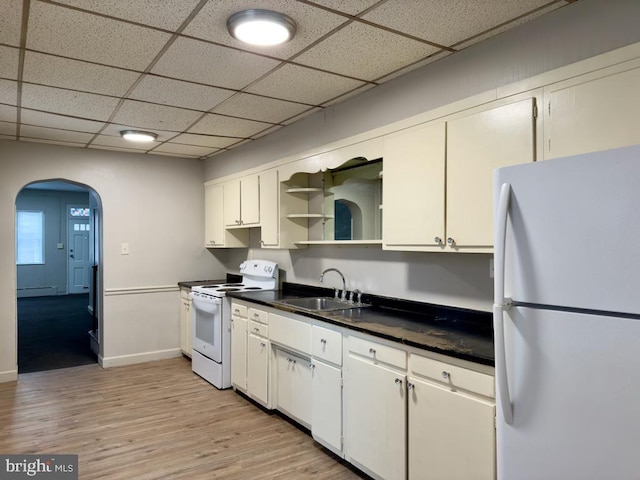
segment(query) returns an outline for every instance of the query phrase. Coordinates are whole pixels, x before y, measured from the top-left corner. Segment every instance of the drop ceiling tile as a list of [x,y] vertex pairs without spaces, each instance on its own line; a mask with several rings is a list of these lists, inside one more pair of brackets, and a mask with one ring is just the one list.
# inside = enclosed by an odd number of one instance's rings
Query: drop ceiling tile
[[0,80],[0,103],[8,104],[13,105],[17,105],[17,81],[4,80]]
[[113,147],[125,150],[134,151],[146,151],[162,143],[158,141],[146,142],[133,142],[126,140],[119,135],[117,136],[106,135],[102,134],[97,136],[92,142],[91,145],[96,147],[100,146],[109,147]]
[[213,135],[218,135],[232,137],[247,138],[263,130],[272,126],[271,124],[249,120],[240,119],[213,114],[208,114],[189,130],[190,133],[199,133]]
[[100,94],[118,96],[123,96],[139,77],[140,73],[110,67],[33,52],[27,51],[25,55],[23,78],[25,82],[36,83]]
[[313,3],[317,4],[352,15],[357,15],[373,5],[379,2],[379,0],[313,0]]
[[57,0],[58,2],[110,16],[160,28],[174,30],[180,26],[199,2],[199,0],[138,0],[134,1],[112,0]]
[[205,86],[188,82],[163,78],[150,75],[146,75],[129,96],[130,98],[179,107],[195,109],[202,111],[207,111],[234,94],[234,91]]
[[0,46],[0,74],[3,78],[18,79],[19,57],[19,51],[17,48],[13,48],[4,46]]
[[239,93],[216,107],[212,112],[228,115],[261,121],[275,123],[279,123],[300,113],[309,109],[310,105],[305,105],[249,94]]
[[89,133],[75,132],[42,127],[22,125],[20,129],[20,139],[25,140],[29,139],[58,141],[85,144],[92,140],[93,134]]
[[12,122],[8,122],[0,121],[0,135],[10,137],[15,140],[16,130],[17,124]]
[[88,120],[84,120],[31,110],[24,108],[21,111],[21,123],[34,126],[47,127],[91,133],[96,133],[105,126],[104,122],[97,122]]
[[389,81],[393,79],[401,76],[411,71],[419,68],[429,64],[446,57],[452,54],[452,52],[446,51],[443,50],[427,58],[414,63],[398,70],[397,71],[375,80],[378,82],[383,83]]
[[21,27],[21,23],[23,4],[23,0],[2,0],[2,12],[0,15],[0,43],[16,46],[20,46]]
[[0,122],[17,122],[17,107],[10,106],[4,105],[0,105]]
[[451,2],[450,0],[431,0],[427,3],[423,0],[389,0],[362,17],[367,20],[424,39],[443,45],[448,46],[485,31],[509,20],[549,3],[549,0],[482,0]]
[[459,50],[463,49],[480,42],[504,32],[510,29],[534,19],[542,15],[557,9],[565,5],[564,3],[554,3],[521,18],[505,24],[499,27],[463,41],[453,46]]
[[168,153],[176,155],[184,155],[200,157],[203,156],[208,155],[218,150],[213,148],[207,147],[188,145],[169,143],[165,143],[154,149],[151,153]]
[[363,82],[299,66],[295,65],[285,65],[247,89],[248,92],[294,101],[310,104],[318,105],[341,94],[364,84]]
[[186,134],[181,134],[171,139],[171,143],[192,145],[215,148],[226,148],[233,144],[238,142],[238,138],[220,137],[198,134]]
[[[174,78],[188,80],[208,85],[230,88],[240,90],[266,73],[277,66],[279,62],[249,53],[237,51],[226,47],[212,45],[201,41],[184,38],[178,38],[154,66],[151,72]],[[242,64],[242,68],[237,67]]]
[[[297,2],[284,2],[280,0],[233,0],[209,2],[195,17],[186,28],[184,34],[250,51],[267,55],[282,59],[288,58],[300,51],[348,20],[344,17],[327,11]],[[226,26],[226,21],[232,14],[243,10],[256,8],[278,11],[291,17],[297,23],[297,32],[292,40],[282,45],[269,47],[258,47],[245,44],[234,39],[229,33]]]
[[53,113],[58,113],[80,117],[85,119],[103,121],[108,120],[118,103],[118,99],[94,94],[78,92],[56,88],[29,84],[24,84],[22,92],[22,107]]
[[426,44],[377,28],[358,22],[354,22],[323,41],[295,59],[296,63],[302,64],[366,80],[372,80],[394,71],[403,66],[435,53],[439,50]]
[[202,115],[200,112],[162,105],[158,105],[137,101],[129,100],[125,100],[112,121],[119,123],[142,129],[149,129],[153,130],[158,129],[178,132],[186,129]]
[[29,21],[29,34],[27,38],[27,48],[103,64],[138,70],[145,69],[171,37],[171,35],[148,28],[138,26],[42,2],[32,2]]

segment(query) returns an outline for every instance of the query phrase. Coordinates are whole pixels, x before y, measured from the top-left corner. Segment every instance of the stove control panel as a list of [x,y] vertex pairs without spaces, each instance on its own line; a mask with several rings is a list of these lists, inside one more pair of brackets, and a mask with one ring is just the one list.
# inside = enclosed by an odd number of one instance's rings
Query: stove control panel
[[278,265],[277,263],[265,260],[248,260],[240,263],[240,273],[246,276],[278,278]]

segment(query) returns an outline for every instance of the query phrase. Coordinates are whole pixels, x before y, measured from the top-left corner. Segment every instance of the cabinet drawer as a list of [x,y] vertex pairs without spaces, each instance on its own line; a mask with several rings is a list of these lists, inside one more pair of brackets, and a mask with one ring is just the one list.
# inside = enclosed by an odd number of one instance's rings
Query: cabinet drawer
[[305,322],[285,317],[277,314],[269,313],[269,337],[271,341],[286,347],[311,355],[311,325]]
[[264,337],[268,337],[268,326],[264,324],[256,322],[257,321],[251,320],[249,322],[249,333],[252,334]]
[[342,334],[339,332],[315,325],[312,328],[312,354],[315,358],[322,359],[337,365],[342,365]]
[[388,346],[380,344],[367,340],[351,336],[348,339],[348,348],[350,352],[369,358],[378,362],[382,362],[396,367],[405,370],[407,369],[407,352]]
[[232,303],[231,307],[231,311],[232,315],[237,316],[239,316],[245,318],[247,317],[247,306],[241,305],[236,303]]
[[495,398],[494,376],[489,375],[477,372],[424,357],[412,354],[410,357],[410,369],[411,373],[447,385],[452,388],[466,390],[486,397]]
[[260,323],[267,324],[268,324],[268,312],[261,310],[260,310],[253,308],[249,308],[248,313],[248,317],[249,319]]

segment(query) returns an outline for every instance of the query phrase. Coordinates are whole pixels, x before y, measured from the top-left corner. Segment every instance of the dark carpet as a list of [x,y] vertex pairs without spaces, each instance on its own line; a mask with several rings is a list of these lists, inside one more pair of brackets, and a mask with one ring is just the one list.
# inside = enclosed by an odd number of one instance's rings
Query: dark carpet
[[88,294],[22,298],[17,298],[18,312],[18,373],[24,373],[57,369],[96,363],[96,357],[90,348],[89,331],[92,325],[92,319],[87,309],[89,298]]

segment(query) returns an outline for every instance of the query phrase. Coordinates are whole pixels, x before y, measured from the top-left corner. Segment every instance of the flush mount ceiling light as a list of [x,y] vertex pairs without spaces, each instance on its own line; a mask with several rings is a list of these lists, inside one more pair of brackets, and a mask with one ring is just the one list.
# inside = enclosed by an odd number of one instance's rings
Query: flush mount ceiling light
[[157,134],[150,132],[141,131],[135,130],[124,130],[120,132],[120,133],[123,138],[130,141],[139,142],[150,142],[156,140],[158,136]]
[[238,40],[248,44],[260,46],[270,46],[282,44],[292,39],[296,31],[296,24],[291,18],[281,13],[269,10],[255,9],[250,9],[235,13],[228,18],[227,23],[227,27],[231,35]]

